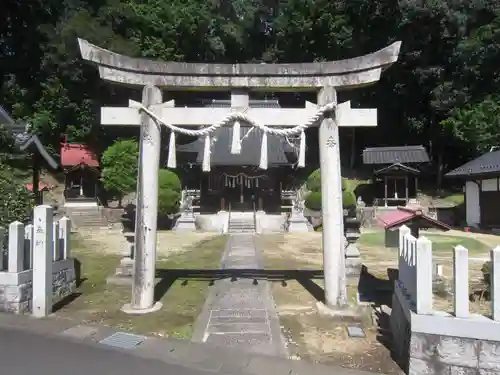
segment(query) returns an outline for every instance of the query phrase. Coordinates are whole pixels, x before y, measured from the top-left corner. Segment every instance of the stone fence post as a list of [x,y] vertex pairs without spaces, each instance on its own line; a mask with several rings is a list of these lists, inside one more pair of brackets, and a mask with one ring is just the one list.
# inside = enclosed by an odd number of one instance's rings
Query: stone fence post
[[53,211],[51,206],[45,205],[41,205],[34,208],[34,218],[33,223],[34,227],[33,266],[33,303],[32,307],[33,315],[40,318],[48,316],[52,311],[52,291],[53,287],[52,282],[53,277],[52,273],[53,251]]

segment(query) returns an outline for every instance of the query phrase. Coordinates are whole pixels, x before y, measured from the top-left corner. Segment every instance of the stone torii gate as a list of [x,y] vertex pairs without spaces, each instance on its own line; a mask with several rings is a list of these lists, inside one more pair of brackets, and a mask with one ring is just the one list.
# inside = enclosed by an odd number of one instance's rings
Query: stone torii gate
[[[376,126],[376,109],[351,109],[349,102],[337,105],[337,90],[357,88],[377,82],[382,72],[397,60],[401,42],[397,42],[372,54],[345,60],[315,63],[287,64],[219,64],[164,62],[127,57],[101,48],[79,38],[80,51],[83,59],[98,66],[101,79],[122,84],[143,87],[142,104],[130,100],[128,108],[101,108],[101,123],[105,125],[141,125],[141,130],[133,286],[131,304],[123,309],[130,313],[141,314],[157,310],[162,306],[154,301],[158,175],[161,140],[160,125],[166,126],[171,132],[169,148],[168,167],[175,167],[175,133],[203,136],[205,140],[203,171],[210,171],[210,134],[222,126],[233,125],[232,153],[238,153],[241,147],[240,122],[250,123],[257,131],[263,131],[260,168],[267,169],[267,134],[289,135],[300,134],[299,166],[305,165],[305,128],[319,124],[319,141],[322,199],[324,279],[326,306],[341,307],[346,305],[345,258],[339,142],[338,126]],[[226,90],[231,92],[231,108],[176,108],[173,101],[163,103],[161,88],[176,90]],[[272,91],[287,91],[308,90],[318,92],[318,104],[306,103],[306,109],[249,108],[249,90]],[[206,127],[199,130],[188,129],[197,125]]]

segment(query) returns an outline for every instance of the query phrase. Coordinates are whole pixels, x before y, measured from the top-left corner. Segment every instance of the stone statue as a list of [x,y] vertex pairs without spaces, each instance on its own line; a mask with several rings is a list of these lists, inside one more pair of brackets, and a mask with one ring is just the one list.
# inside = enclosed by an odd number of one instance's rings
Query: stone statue
[[303,215],[305,207],[305,201],[301,199],[301,198],[298,194],[297,196],[294,200],[293,206],[294,214],[299,215]]
[[181,203],[180,207],[180,211],[182,214],[187,213],[192,213],[193,211],[193,197],[189,195],[187,195],[183,200]]

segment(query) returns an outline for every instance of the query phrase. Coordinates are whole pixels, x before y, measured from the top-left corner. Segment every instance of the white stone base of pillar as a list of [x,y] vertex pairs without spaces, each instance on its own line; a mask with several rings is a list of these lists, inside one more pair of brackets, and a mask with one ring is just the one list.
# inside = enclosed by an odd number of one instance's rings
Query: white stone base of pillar
[[159,311],[161,309],[163,305],[161,302],[157,302],[151,307],[152,308],[142,309],[133,308],[131,304],[125,304],[121,309],[121,311],[127,314],[134,315],[143,315]]
[[344,318],[348,317],[355,318],[359,317],[363,314],[359,307],[352,307],[348,305],[331,307],[321,302],[317,302],[316,307],[319,315],[324,316]]
[[174,228],[174,231],[195,231],[197,230],[196,225],[196,219],[194,215],[192,214],[182,214],[177,221]]

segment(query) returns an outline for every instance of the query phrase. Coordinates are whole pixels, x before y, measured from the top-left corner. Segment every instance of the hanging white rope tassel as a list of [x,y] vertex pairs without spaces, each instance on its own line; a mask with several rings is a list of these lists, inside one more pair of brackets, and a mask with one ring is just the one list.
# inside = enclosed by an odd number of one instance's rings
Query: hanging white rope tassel
[[211,169],[210,153],[211,143],[210,135],[205,135],[204,144],[204,150],[203,159],[202,170],[205,172],[209,172]]
[[267,136],[267,132],[264,131],[262,136],[261,147],[260,163],[259,168],[265,170],[267,170],[268,166],[268,151]]
[[306,141],[305,132],[301,130],[300,137],[299,153],[298,160],[298,167],[300,168],[304,168],[305,166],[305,161],[306,145]]
[[231,146],[231,154],[240,154],[241,152],[240,128],[240,122],[236,120],[233,125],[232,143]]
[[168,152],[167,167],[173,169],[177,168],[176,159],[176,138],[175,133],[176,132],[172,131],[170,132],[169,147]]

